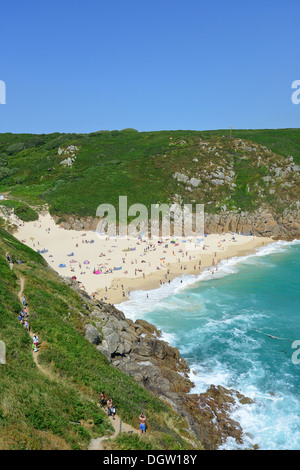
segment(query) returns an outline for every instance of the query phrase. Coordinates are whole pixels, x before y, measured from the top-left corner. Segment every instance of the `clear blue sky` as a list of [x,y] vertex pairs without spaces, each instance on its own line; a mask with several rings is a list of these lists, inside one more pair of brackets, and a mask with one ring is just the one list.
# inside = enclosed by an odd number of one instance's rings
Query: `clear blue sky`
[[30,132],[34,133],[67,132],[91,132],[103,129],[120,129],[131,127],[139,130],[186,129],[255,128],[273,128],[300,127],[300,105],[293,105],[291,101],[293,80],[300,80],[300,0],[203,1],[199,0],[85,0],[37,1],[11,0],[0,4],[1,25],[0,30],[1,47],[0,80],[6,81],[7,103],[0,106],[0,132]]

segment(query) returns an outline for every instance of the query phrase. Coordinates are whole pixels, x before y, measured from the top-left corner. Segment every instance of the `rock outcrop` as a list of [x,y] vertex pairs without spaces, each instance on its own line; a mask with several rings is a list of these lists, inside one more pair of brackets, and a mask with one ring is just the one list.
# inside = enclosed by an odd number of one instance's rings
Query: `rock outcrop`
[[243,445],[243,431],[240,425],[230,417],[231,410],[245,403],[251,403],[251,400],[235,391],[212,385],[206,392],[199,395],[190,393],[194,385],[189,377],[190,369],[185,360],[181,357],[178,349],[171,346],[161,339],[161,332],[153,325],[144,320],[135,320],[127,319],[123,313],[112,305],[90,299],[88,295],[80,290],[75,282],[70,279],[66,281],[82,296],[90,323],[85,325],[85,336],[109,361],[113,366],[134,377],[137,382],[162,400],[170,404],[179,414],[185,418],[190,428],[205,449],[216,449],[221,445],[225,443],[228,437],[235,439],[238,444]]
[[272,237],[275,239],[291,240],[300,237],[300,213],[299,209],[296,205],[293,209],[287,209],[280,215],[274,215],[271,211],[262,208],[254,212],[243,212],[239,213],[233,212],[225,212],[218,214],[207,214],[205,218],[205,232],[208,233],[235,232],[239,231],[245,233],[250,233],[257,236],[268,237]]
[[89,324],[85,326],[85,338],[92,344],[97,345],[101,343],[101,338],[99,332],[97,328],[90,324]]
[[[205,233],[239,232],[250,233],[257,236],[272,237],[276,239],[291,240],[296,238],[300,238],[300,202],[296,201],[289,209],[285,209],[280,215],[273,212],[269,209],[262,206],[258,210],[251,212],[245,212],[225,211],[215,214],[205,214]],[[70,216],[64,220],[60,220],[56,217],[56,222],[59,222],[61,226],[67,229],[84,230],[96,230],[98,224],[100,219],[89,217],[84,219],[80,219],[75,216]]]

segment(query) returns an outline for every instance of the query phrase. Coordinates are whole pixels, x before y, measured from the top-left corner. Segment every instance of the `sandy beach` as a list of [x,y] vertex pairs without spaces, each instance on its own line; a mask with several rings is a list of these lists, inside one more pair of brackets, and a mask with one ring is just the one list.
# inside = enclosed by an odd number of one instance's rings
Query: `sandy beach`
[[73,277],[82,289],[86,290],[89,295],[112,304],[117,304],[128,299],[131,291],[136,290],[151,290],[184,274],[190,274],[199,275],[203,269],[209,268],[214,272],[218,270],[217,266],[220,261],[228,258],[250,254],[258,248],[274,241],[270,238],[265,238],[228,233],[208,235],[199,239],[176,239],[168,238],[162,239],[107,237],[94,231],[84,231],[66,230],[55,224],[49,213],[44,213],[39,216],[39,221],[25,223],[17,219],[15,215],[10,216],[10,221],[19,226],[14,235],[21,241],[36,251],[39,251],[50,266],[63,277]]

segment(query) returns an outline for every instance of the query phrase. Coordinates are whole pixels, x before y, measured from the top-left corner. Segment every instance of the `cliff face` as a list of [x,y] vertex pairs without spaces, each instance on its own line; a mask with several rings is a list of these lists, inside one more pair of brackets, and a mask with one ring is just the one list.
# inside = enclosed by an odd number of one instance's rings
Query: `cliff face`
[[266,209],[260,209],[254,212],[244,212],[240,213],[230,212],[226,212],[219,214],[213,214],[206,215],[205,222],[205,231],[208,233],[231,232],[240,231],[246,233],[250,233],[257,236],[272,237],[276,239],[291,240],[296,238],[300,238],[300,204],[293,209],[286,209],[281,215],[277,215]]
[[[195,203],[204,204],[206,233],[213,233],[225,231],[234,231],[250,232],[256,235],[287,239],[300,238],[300,168],[298,156],[283,156],[260,144],[238,138],[229,139],[224,136],[215,136],[210,139],[195,135],[186,140],[170,138],[164,152],[152,156],[147,163],[160,171],[156,175],[156,183],[159,184],[160,201],[155,201],[156,190],[149,189],[152,201],[148,201],[140,194],[136,201],[145,204],[150,210],[150,202],[165,203],[171,208],[174,203],[181,205]],[[93,213],[89,210],[90,217],[81,220],[78,216],[64,215],[60,221],[64,227],[82,230],[95,229],[98,221],[94,218]],[[136,188],[133,184],[127,191],[133,196]],[[283,144],[284,154],[288,151]],[[148,180],[145,187],[150,188]],[[117,187],[114,192],[119,193]],[[109,198],[104,202],[110,202]]]
[[[239,232],[250,233],[257,236],[268,237],[272,237],[276,239],[288,240],[292,240],[296,238],[300,238],[300,202],[295,204],[292,208],[286,209],[280,214],[275,213],[268,208],[262,207],[255,211],[251,212],[241,212],[229,211],[216,214],[205,214],[204,225],[205,233]],[[96,230],[99,220],[92,217],[80,219],[74,216],[70,216],[60,225],[66,229],[85,230]],[[56,217],[56,222],[59,220]]]
[[251,400],[234,391],[212,385],[206,392],[199,395],[190,393],[194,385],[189,378],[190,369],[184,359],[180,357],[179,350],[160,339],[161,333],[156,327],[143,320],[132,321],[126,318],[122,312],[111,305],[96,301],[92,301],[87,294],[80,291],[75,284],[70,281],[70,285],[78,291],[85,301],[86,307],[89,312],[91,323],[85,326],[85,335],[87,340],[94,344],[96,348],[106,356],[113,366],[134,377],[137,382],[162,400],[169,403],[178,413],[186,419],[190,428],[206,450],[216,449],[225,442],[228,437],[234,438],[238,444],[243,444],[243,432],[241,426],[235,421],[230,418],[231,410],[236,406],[251,402]]

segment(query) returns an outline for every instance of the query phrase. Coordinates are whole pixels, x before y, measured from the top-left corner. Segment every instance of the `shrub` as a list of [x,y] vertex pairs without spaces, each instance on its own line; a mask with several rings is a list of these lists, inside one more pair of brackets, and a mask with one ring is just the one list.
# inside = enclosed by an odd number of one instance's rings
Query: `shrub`
[[6,153],[7,151],[8,155],[13,155],[18,153],[24,150],[26,146],[25,145],[23,142],[20,142],[12,144],[6,148]]
[[72,134],[63,134],[61,135],[60,135],[49,142],[43,147],[47,150],[49,150],[54,149],[59,147],[68,141],[72,136]]
[[7,154],[3,153],[1,154],[0,155],[0,167],[7,166],[8,164],[7,158]]
[[14,175],[15,170],[11,169],[8,168],[0,165],[0,181],[12,175],[13,173]]
[[[26,222],[39,220],[38,219],[39,217],[38,213],[29,206],[27,204],[19,202],[20,201],[7,200],[3,200],[5,201],[0,201],[0,204],[10,209],[14,208],[14,211],[17,216],[22,220]],[[1,173],[1,168],[0,170],[0,175]]]

